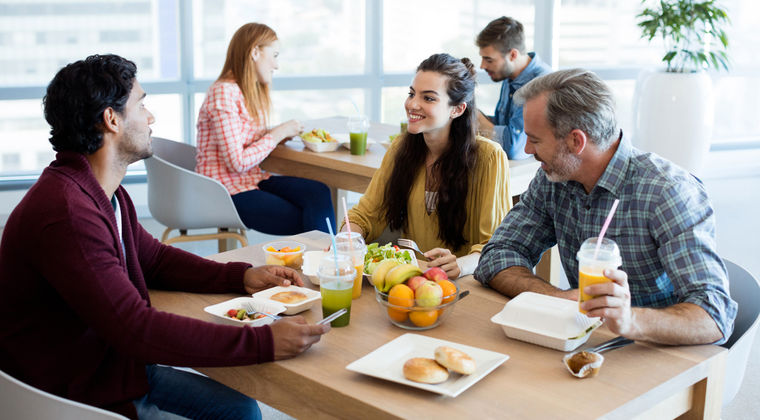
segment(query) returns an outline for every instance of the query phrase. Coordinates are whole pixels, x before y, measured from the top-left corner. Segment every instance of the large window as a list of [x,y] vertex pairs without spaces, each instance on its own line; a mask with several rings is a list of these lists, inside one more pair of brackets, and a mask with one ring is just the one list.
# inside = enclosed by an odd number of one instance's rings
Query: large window
[[[153,135],[195,143],[195,119],[208,87],[220,73],[230,37],[241,24],[251,21],[264,22],[276,30],[281,44],[280,67],[273,80],[273,124],[293,118],[308,119],[351,114],[358,108],[375,120],[396,124],[403,115],[403,104],[415,67],[432,53],[447,52],[458,57],[468,57],[479,67],[480,61],[474,41],[478,32],[492,19],[504,15],[515,17],[525,25],[528,50],[538,51],[554,68],[585,67],[598,72],[615,91],[621,126],[629,129],[636,76],[642,68],[659,66],[662,50],[659,41],[651,43],[641,39],[635,16],[642,7],[640,0],[480,0],[468,2],[449,0],[114,0],[105,2],[98,0],[0,0],[0,184],[11,175],[36,174],[54,157],[48,140],[49,128],[42,115],[41,99],[48,82],[63,65],[95,53],[117,53],[137,62],[139,80],[148,93],[146,104],[156,117]],[[730,73],[713,73],[716,90],[715,147],[747,147],[760,145],[760,94],[760,55],[755,53],[760,37],[755,27],[760,5],[752,0],[723,0],[733,21],[729,29],[733,67]],[[480,71],[476,99],[479,108],[490,115],[497,101],[500,87]],[[138,164],[129,169],[138,172],[143,168]]]

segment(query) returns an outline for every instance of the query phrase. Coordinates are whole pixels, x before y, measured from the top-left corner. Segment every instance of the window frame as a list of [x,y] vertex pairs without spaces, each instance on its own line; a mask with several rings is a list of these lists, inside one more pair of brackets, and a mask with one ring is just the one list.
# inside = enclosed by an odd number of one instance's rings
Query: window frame
[[[353,89],[362,89],[366,91],[364,107],[372,120],[380,121],[382,113],[382,89],[388,87],[406,87],[414,72],[398,73],[384,73],[383,68],[383,0],[365,0],[365,49],[366,53],[364,74],[351,75],[275,76],[274,90]],[[179,53],[179,80],[140,83],[148,94],[180,94],[182,99],[182,141],[195,145],[195,95],[206,91],[214,80],[207,78],[194,78],[193,22],[193,2],[178,1],[176,5],[178,9]],[[535,21],[551,23],[534,26],[534,48],[552,68],[557,68],[559,15],[561,8],[561,0],[535,0]],[[0,87],[0,100],[40,99],[45,95],[46,86],[23,86],[19,87]],[[604,80],[635,80],[641,69],[637,67],[591,68]],[[36,181],[38,174],[29,175],[0,174],[0,191],[27,188]],[[711,145],[710,151],[727,151],[760,148],[760,138],[756,141],[726,142]],[[146,182],[145,169],[130,169],[123,183],[135,183]],[[478,72],[478,82],[482,84],[493,83],[484,72]]]

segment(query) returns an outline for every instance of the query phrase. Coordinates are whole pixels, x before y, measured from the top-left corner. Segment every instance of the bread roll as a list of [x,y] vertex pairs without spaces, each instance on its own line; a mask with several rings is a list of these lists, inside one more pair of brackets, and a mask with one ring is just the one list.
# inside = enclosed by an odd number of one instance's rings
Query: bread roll
[[409,380],[422,383],[435,384],[447,381],[449,374],[448,370],[438,364],[435,360],[427,358],[413,358],[406,361],[403,367],[404,376]]
[[470,356],[463,352],[446,346],[440,346],[435,349],[435,361],[444,367],[450,370],[461,374],[468,375],[474,373],[476,366],[475,362]]
[[270,299],[278,301],[283,303],[290,304],[298,303],[307,299],[307,296],[303,293],[296,291],[285,291],[276,293],[271,296]]

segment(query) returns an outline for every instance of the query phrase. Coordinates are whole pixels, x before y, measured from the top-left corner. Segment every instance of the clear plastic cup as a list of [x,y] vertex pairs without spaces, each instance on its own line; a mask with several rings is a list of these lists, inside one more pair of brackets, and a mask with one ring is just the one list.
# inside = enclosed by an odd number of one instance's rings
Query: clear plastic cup
[[359,298],[362,291],[362,286],[364,262],[364,258],[367,251],[367,248],[362,236],[355,232],[341,232],[336,235],[336,247],[338,254],[347,256],[351,259],[356,271],[356,276],[354,280],[352,295],[353,299]]
[[597,237],[592,237],[583,242],[576,256],[579,263],[579,311],[584,314],[587,312],[580,308],[580,304],[595,297],[587,294],[583,292],[584,288],[589,285],[613,281],[603,275],[604,269],[616,269],[621,266],[622,260],[618,246],[613,240],[606,238],[603,239],[596,256],[595,256],[597,241]]
[[369,126],[370,126],[368,117],[364,115],[356,115],[349,118],[347,125],[349,131],[350,143],[350,153],[353,155],[365,155],[367,148],[367,138]]
[[334,252],[330,252],[323,257],[320,262],[317,274],[319,278],[322,303],[323,318],[343,308],[347,309],[347,313],[340,316],[330,323],[332,327],[341,327],[349,325],[353,285],[356,271],[351,260],[348,256],[338,254],[336,259]]

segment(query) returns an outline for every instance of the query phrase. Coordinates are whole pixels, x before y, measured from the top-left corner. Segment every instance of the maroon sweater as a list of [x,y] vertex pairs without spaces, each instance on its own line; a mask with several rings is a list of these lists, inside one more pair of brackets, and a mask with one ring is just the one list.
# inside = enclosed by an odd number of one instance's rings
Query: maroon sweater
[[54,394],[136,417],[131,401],[148,391],[144,365],[155,363],[190,367],[243,365],[273,361],[274,354],[271,330],[268,326],[256,328],[217,325],[160,311],[151,307],[147,288],[178,290],[203,293],[226,292],[243,292],[243,275],[249,264],[241,263],[220,264],[159,243],[139,225],[132,202],[122,186],[116,192],[122,216],[123,245],[122,249],[112,204],[92,174],[88,161],[79,153],[61,152],[13,211],[6,224],[0,247],[0,368],[20,380]]

